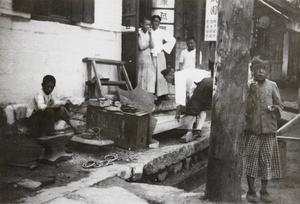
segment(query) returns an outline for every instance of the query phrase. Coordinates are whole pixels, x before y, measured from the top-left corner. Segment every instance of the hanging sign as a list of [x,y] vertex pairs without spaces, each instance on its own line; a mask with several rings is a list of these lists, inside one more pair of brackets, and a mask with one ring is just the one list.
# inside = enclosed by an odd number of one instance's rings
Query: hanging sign
[[204,40],[207,41],[216,41],[217,39],[217,34],[218,16],[218,1],[220,0],[206,0],[206,6],[205,23],[205,27]]
[[175,2],[175,0],[152,0],[152,7],[155,8],[174,8]]
[[174,33],[174,25],[172,24],[160,24],[159,26],[159,30],[160,29],[166,30],[169,34],[173,35]]
[[152,11],[152,15],[157,15],[161,17],[161,23],[174,23],[174,10],[162,9],[153,9]]

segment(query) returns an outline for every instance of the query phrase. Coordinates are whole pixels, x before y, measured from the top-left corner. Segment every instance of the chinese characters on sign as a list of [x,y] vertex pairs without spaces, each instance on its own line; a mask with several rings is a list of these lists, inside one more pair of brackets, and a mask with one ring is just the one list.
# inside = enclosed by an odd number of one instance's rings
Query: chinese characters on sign
[[159,15],[161,18],[161,23],[172,23],[173,25],[174,21],[174,10],[166,9],[153,9],[152,11],[152,15]]
[[155,8],[174,8],[175,2],[175,0],[152,0],[152,7]]
[[206,6],[205,25],[205,29],[204,40],[207,41],[216,41],[217,37],[217,33],[218,17],[218,0],[207,0],[206,2]]

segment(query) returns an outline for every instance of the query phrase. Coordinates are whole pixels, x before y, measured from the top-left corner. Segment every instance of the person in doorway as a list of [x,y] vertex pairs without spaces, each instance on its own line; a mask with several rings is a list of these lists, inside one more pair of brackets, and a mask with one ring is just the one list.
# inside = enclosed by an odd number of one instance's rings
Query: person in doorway
[[250,84],[250,87],[247,98],[246,123],[244,144],[243,167],[244,172],[246,175],[249,189],[246,196],[247,201],[255,204],[259,202],[254,185],[255,178],[259,176],[261,177],[261,184],[260,197],[262,201],[267,203],[272,202],[272,200],[267,190],[268,180],[275,178],[281,178],[282,176],[278,144],[276,136],[277,126],[277,118],[279,117],[283,107],[278,87],[277,87],[276,83],[266,79],[271,69],[271,61],[264,55],[258,55],[253,57],[251,67],[251,71],[253,72],[254,82]]
[[196,54],[195,49],[195,38],[192,36],[191,36],[186,39],[186,41],[187,49],[182,50],[180,54],[179,65],[179,70],[188,69],[194,69],[195,67],[195,58]]
[[55,131],[54,127],[55,123],[59,120],[63,120],[70,125],[76,135],[80,133],[80,131],[76,125],[70,119],[70,115],[66,107],[72,106],[72,103],[69,101],[66,102],[57,100],[53,97],[52,93],[56,84],[56,79],[51,75],[46,75],[43,79],[42,85],[42,89],[36,93],[32,101],[29,105],[27,109],[26,117],[29,118],[29,122],[32,129],[32,134],[34,137],[51,136],[55,135]]
[[154,94],[155,92],[155,83],[156,75],[154,66],[150,51],[150,49],[154,49],[154,43],[152,38],[151,21],[148,19],[144,18],[141,24],[141,29],[139,30],[138,43],[138,85],[140,85],[142,89],[146,91]]
[[169,88],[167,83],[161,74],[162,70],[166,69],[166,61],[164,52],[170,54],[176,42],[175,38],[166,31],[162,29],[159,28],[160,23],[161,21],[161,17],[157,15],[153,15],[151,18],[152,28],[152,36],[154,44],[154,48],[152,49],[151,50],[153,60],[156,71],[156,80],[155,93],[157,98],[156,105],[159,105],[162,100],[168,100]]
[[177,106],[175,117],[179,122],[180,119],[181,111],[183,111],[185,106],[186,111],[185,112],[186,115],[196,116],[196,121],[194,122],[192,127],[189,127],[189,131],[181,138],[181,142],[189,142],[194,140],[198,137],[201,137],[201,131],[205,121],[206,117],[206,111],[211,109],[213,86],[213,80],[212,75],[209,71],[198,69],[191,69],[183,70],[175,72],[174,68],[167,68],[161,72],[167,82],[175,85],[175,99]]

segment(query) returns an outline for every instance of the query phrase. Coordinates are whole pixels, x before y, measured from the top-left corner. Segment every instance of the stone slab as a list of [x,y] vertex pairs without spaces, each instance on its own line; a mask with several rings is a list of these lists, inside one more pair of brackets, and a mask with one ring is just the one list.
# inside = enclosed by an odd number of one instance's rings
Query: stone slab
[[75,192],[68,195],[68,198],[85,203],[105,203],[122,204],[126,203],[135,204],[147,204],[149,203],[145,200],[141,198],[120,187],[114,186],[116,187],[106,188],[100,188],[92,187],[80,189],[80,190]]
[[40,188],[42,184],[41,182],[36,181],[29,179],[25,178],[27,179],[23,179],[18,182],[17,181],[17,185],[27,189],[34,190],[36,190]]

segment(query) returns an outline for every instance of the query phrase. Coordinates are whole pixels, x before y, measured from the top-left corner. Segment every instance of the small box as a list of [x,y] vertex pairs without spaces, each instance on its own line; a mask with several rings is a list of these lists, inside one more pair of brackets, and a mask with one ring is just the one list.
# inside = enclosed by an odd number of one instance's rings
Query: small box
[[147,138],[149,130],[149,124],[150,112],[145,112],[129,113],[118,111],[110,111],[100,107],[89,105],[87,109],[87,129],[97,127],[101,129],[100,135],[106,138],[114,141],[117,146],[128,149],[135,150],[141,148],[147,147]]

